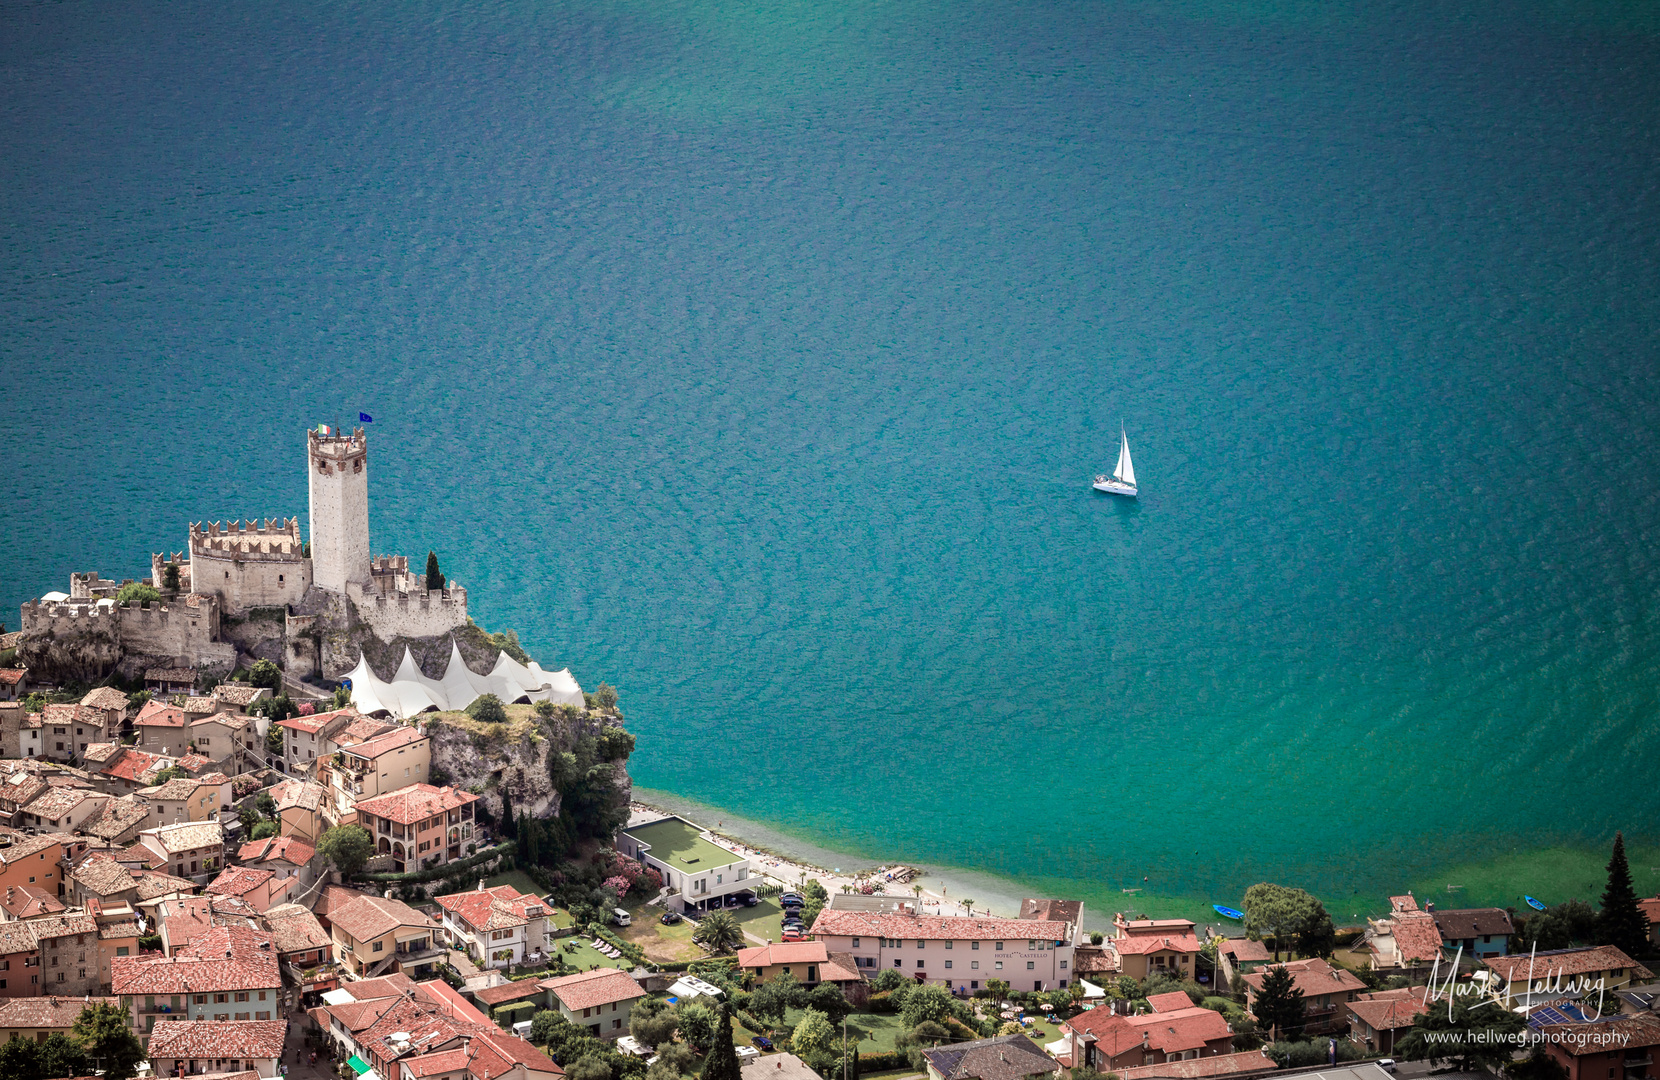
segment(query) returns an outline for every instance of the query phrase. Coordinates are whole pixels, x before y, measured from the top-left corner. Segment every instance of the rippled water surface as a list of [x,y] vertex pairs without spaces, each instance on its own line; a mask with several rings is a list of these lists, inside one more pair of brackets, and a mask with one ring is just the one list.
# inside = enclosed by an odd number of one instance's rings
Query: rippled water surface
[[[374,550],[439,555],[489,627],[516,627],[536,658],[618,686],[639,742],[636,779],[844,850],[1013,873],[1065,888],[1227,895],[1268,874],[1335,893],[1380,893],[1440,866],[1555,843],[1603,843],[1616,827],[1656,841],[1660,362],[1660,42],[1647,5],[960,2],[168,3],[19,0],[0,7],[0,506],[0,614],[83,569],[137,576],[152,550],[183,548],[187,521],[305,513],[302,427],[370,412]],[[1135,504],[1090,492],[1089,475],[1110,466],[1123,420],[1145,494]]]

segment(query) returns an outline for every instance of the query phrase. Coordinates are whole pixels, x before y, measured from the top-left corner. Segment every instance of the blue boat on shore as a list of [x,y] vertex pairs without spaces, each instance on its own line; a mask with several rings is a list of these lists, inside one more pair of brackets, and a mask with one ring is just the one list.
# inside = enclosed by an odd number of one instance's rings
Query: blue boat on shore
[[1524,895],[1525,902],[1532,908],[1538,911],[1542,911],[1546,910],[1547,905],[1538,900],[1530,895]]
[[1243,921],[1244,917],[1243,912],[1233,908],[1220,905],[1213,905],[1213,910],[1223,917],[1236,921]]

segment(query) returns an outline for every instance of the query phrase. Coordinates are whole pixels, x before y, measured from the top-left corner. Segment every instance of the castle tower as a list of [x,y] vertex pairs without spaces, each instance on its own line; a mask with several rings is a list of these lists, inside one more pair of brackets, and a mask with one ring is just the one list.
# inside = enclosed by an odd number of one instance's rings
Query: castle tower
[[340,434],[320,435],[314,430],[308,432],[308,455],[312,580],[319,587],[344,594],[348,580],[366,586],[372,581],[368,520],[366,436],[360,427],[349,436]]

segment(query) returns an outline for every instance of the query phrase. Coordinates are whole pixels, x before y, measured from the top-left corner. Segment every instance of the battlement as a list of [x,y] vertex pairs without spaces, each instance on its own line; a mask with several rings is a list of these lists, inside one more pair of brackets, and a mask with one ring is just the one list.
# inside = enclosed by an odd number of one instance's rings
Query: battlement
[[304,558],[304,549],[297,517],[284,519],[268,519],[261,525],[257,519],[245,523],[240,521],[224,524],[215,521],[205,526],[201,523],[191,523],[189,531],[190,553],[195,557],[242,560],[261,559],[296,562]]
[[376,556],[371,562],[371,572],[376,575],[399,574],[408,573],[408,556]]
[[314,430],[308,432],[308,447],[313,458],[321,457],[336,460],[344,460],[356,455],[363,454],[366,450],[366,437],[362,428],[356,428],[350,436],[335,434],[325,436],[319,434]]
[[423,590],[399,591],[386,595],[365,591],[354,587],[348,590],[349,595],[360,605],[370,605],[380,610],[399,610],[422,609],[454,606],[464,609],[466,605],[466,589],[453,583],[444,589],[427,591]]

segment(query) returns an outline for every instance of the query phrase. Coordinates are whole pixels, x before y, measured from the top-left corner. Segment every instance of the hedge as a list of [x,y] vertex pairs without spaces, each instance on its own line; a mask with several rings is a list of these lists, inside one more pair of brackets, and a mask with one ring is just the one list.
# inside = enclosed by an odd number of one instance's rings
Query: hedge
[[512,855],[517,851],[516,841],[506,841],[494,847],[486,849],[464,859],[433,867],[426,870],[400,873],[364,873],[357,876],[359,881],[390,884],[426,882],[452,876],[500,855]]
[[773,1026],[764,1023],[745,1010],[736,1010],[736,1016],[740,1024],[746,1029],[758,1035],[765,1036],[770,1035]]
[[515,1022],[531,1019],[539,1007],[538,1003],[531,1001],[524,1001],[501,1006],[495,1010],[494,1017],[498,1024],[505,1030],[510,1032]]
[[906,1068],[912,1068],[907,1053],[898,1051],[892,1051],[881,1053],[860,1053],[857,1058],[861,1075],[867,1071],[874,1072]]

